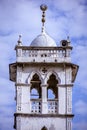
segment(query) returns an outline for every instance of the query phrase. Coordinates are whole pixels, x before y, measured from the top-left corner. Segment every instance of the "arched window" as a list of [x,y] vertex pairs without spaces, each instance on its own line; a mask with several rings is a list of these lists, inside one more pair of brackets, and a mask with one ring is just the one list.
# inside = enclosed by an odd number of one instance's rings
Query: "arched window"
[[53,74],[51,74],[47,83],[48,84],[47,91],[48,105],[48,113],[53,114],[57,113],[58,111],[58,86],[57,88],[58,80],[57,81],[56,76]]
[[41,99],[40,101],[41,95],[41,85],[40,87],[41,82],[38,75],[35,73],[32,78],[31,83],[30,81],[31,85],[31,90],[29,91],[31,91],[30,95],[31,93],[30,97],[31,95],[31,112],[34,113],[41,113]]
[[41,82],[38,75],[35,73],[32,78],[31,83],[31,100],[33,98],[34,99],[41,98],[41,87],[40,86]]
[[51,99],[58,98],[58,87],[57,89],[58,80],[57,80],[55,75],[53,73],[52,76],[51,74],[47,83],[48,85],[47,91],[47,95],[48,99]]
[[47,127],[44,126],[41,130],[47,130]]

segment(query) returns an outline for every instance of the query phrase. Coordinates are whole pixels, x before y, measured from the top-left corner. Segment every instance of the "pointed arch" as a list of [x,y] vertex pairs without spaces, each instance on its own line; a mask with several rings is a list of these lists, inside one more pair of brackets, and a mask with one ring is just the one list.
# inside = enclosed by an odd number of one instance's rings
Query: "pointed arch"
[[36,74],[38,75],[40,80],[41,80],[41,83],[43,83],[43,80],[40,73],[36,71],[32,71],[29,75],[27,79],[27,83],[30,84],[30,80],[31,81],[33,76]]
[[52,74],[55,75],[56,79],[58,80],[58,84],[60,84],[60,79],[58,75],[55,71],[52,71],[48,72],[44,82],[45,82],[46,85],[49,78]]
[[48,86],[47,89],[47,95],[48,99],[52,98],[53,99],[58,98],[58,86],[57,88],[58,80],[57,81],[56,76],[52,73],[49,77],[48,81],[47,82]]
[[35,98],[33,99],[41,98],[41,79],[40,81],[39,77],[37,73],[35,73],[32,78],[30,82],[31,84],[30,93],[31,91],[31,99],[32,99]]

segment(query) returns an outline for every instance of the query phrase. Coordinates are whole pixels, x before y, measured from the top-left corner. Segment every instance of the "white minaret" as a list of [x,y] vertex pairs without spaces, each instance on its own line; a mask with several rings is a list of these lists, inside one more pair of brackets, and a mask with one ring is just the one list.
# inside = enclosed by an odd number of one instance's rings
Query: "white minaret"
[[44,28],[45,18],[45,12],[47,8],[47,6],[45,5],[41,5],[40,7],[43,13],[42,16],[42,29],[41,34],[36,37],[29,46],[23,46],[21,39],[21,36],[19,36],[18,44],[15,48],[16,52],[16,62],[9,65],[10,80],[15,82],[16,96],[15,94],[16,104],[16,111],[14,115],[14,128],[17,130],[72,130],[72,119],[74,115],[73,116],[72,109],[72,89],[75,78],[78,70],[78,66],[72,63],[71,60],[71,52],[72,48],[70,44],[69,37],[67,40],[63,40],[60,42],[60,46],[57,46],[55,42],[46,32]]

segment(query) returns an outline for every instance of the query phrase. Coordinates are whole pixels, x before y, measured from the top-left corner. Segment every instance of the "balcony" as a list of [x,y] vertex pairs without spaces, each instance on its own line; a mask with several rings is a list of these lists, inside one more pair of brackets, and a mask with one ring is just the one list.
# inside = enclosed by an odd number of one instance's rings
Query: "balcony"
[[33,100],[32,98],[31,105],[31,113],[36,113],[37,114],[41,113],[42,108],[41,101],[36,99]]
[[58,113],[58,101],[56,100],[48,100],[48,114],[54,114]]
[[66,48],[62,48],[58,47],[56,48],[42,48],[44,49],[40,48],[38,49],[32,48],[34,49],[29,48],[25,48],[17,49],[17,61],[20,62],[61,62],[65,61],[70,62],[71,61],[70,54],[70,48],[64,49]]
[[[42,112],[42,104],[41,100],[33,99],[31,102],[31,113],[34,114],[32,113],[36,114],[34,113],[38,114],[41,114]],[[47,105],[48,111],[49,112],[45,114],[57,114],[58,112],[58,100],[48,100],[47,103],[48,107]]]

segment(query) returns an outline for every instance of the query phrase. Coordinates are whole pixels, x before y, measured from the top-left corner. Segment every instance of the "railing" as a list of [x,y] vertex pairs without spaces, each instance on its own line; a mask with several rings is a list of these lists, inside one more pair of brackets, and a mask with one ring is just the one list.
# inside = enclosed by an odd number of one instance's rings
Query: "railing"
[[[37,114],[42,113],[42,104],[41,100],[40,100],[35,99],[31,100],[31,113],[36,113]],[[46,114],[54,114],[58,113],[58,100],[49,100],[47,101],[48,113]]]
[[32,100],[31,103],[31,113],[41,113],[41,101],[37,100]]
[[69,57],[70,56],[70,52],[68,51],[67,53],[66,50],[61,50],[63,49],[59,50],[22,50],[22,57],[26,57],[24,56],[29,57],[39,57],[37,56],[42,57]]
[[67,62],[71,62],[71,57],[70,56],[71,50],[67,48],[67,49],[62,48],[58,48],[54,49],[56,48],[50,49],[36,49],[38,50],[34,49],[29,49],[25,48],[27,49],[21,48],[22,49],[18,48],[16,52],[17,57],[17,61],[20,62],[32,62],[30,63],[35,62],[48,62],[46,63],[51,62],[64,62],[62,61]]
[[58,101],[56,100],[48,100],[48,114],[54,114],[58,113]]

